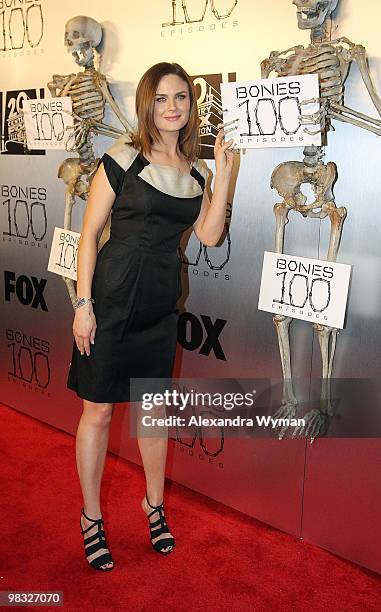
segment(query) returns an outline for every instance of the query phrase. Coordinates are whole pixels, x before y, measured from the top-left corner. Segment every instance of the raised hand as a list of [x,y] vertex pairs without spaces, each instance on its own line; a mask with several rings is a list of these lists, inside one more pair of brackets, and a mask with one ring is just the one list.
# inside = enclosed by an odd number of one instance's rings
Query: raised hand
[[220,174],[230,176],[232,170],[234,157],[234,152],[239,150],[233,145],[234,139],[225,140],[226,135],[237,128],[233,127],[229,129],[225,128],[232,123],[231,122],[226,124],[219,124],[217,127],[221,128],[216,137],[214,148],[214,154],[216,165],[216,174]]

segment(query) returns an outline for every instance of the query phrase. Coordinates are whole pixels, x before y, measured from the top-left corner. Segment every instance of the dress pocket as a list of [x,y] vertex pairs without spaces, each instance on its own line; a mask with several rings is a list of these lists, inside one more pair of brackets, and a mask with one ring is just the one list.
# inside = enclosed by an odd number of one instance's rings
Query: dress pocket
[[140,308],[146,309],[161,305],[171,308],[178,298],[180,289],[179,272],[177,257],[173,257],[173,254],[156,254],[146,255],[142,268],[142,272],[139,287],[139,292],[138,299]]
[[135,275],[135,271],[138,267],[138,257],[133,253],[124,253],[117,256],[109,256],[100,258],[97,262],[96,268],[94,276],[93,288],[97,294],[99,299],[111,298],[109,300],[125,300],[128,296],[134,283]]

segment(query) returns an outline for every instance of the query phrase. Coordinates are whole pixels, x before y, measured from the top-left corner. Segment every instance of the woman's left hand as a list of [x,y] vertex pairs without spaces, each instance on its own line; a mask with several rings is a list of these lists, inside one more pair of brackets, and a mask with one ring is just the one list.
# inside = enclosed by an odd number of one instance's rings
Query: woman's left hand
[[225,177],[229,178],[232,170],[234,157],[234,153],[232,149],[233,139],[225,140],[225,132],[223,128],[219,130],[219,131],[216,137],[214,148],[214,154],[216,166],[216,174],[220,174]]

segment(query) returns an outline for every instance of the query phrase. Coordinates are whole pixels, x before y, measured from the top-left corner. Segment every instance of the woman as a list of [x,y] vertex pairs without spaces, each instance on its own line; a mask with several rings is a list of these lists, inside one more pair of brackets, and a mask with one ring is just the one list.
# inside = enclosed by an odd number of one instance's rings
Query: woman
[[[233,163],[232,140],[225,142],[223,129],[218,133],[214,147],[216,170],[213,198],[210,203],[205,185],[207,174],[205,167],[197,158],[199,121],[193,83],[179,64],[162,62],[151,67],[140,80],[136,94],[137,131],[130,137],[121,137],[104,155],[92,182],[84,219],[78,255],[77,301],[73,327],[74,343],[67,385],[83,399],[83,411],[78,428],[76,442],[77,465],[84,501],[81,513],[81,531],[85,536],[85,556],[92,567],[106,572],[114,567],[104,534],[100,503],[100,488],[114,403],[130,401],[129,378],[171,378],[177,335],[177,301],[180,296],[180,263],[177,250],[183,231],[192,226],[200,241],[209,246],[217,244],[224,227],[228,187]],[[173,551],[175,543],[164,516],[163,500],[167,439],[140,436],[138,442],[146,479],[146,495],[140,505],[148,517],[152,547],[163,555]],[[110,238],[97,255],[97,244],[112,208]]]

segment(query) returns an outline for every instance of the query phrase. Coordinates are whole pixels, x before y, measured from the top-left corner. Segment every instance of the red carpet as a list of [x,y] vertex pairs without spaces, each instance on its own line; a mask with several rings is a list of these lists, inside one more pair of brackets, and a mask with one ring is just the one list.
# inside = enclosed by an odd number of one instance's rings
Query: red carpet
[[167,557],[161,557],[150,548],[147,520],[139,505],[145,489],[142,469],[111,454],[107,456],[102,492],[104,517],[111,550],[115,560],[115,569],[108,573],[97,572],[88,566],[84,556],[79,520],[82,502],[75,464],[75,438],[14,410],[1,406],[1,499],[3,531],[0,542],[0,590],[63,590],[65,611],[81,611],[134,610],[152,612],[168,610],[185,611],[322,611],[381,611],[381,577],[373,573],[267,526],[178,485],[169,483],[166,494],[166,515],[177,541],[175,551]]

